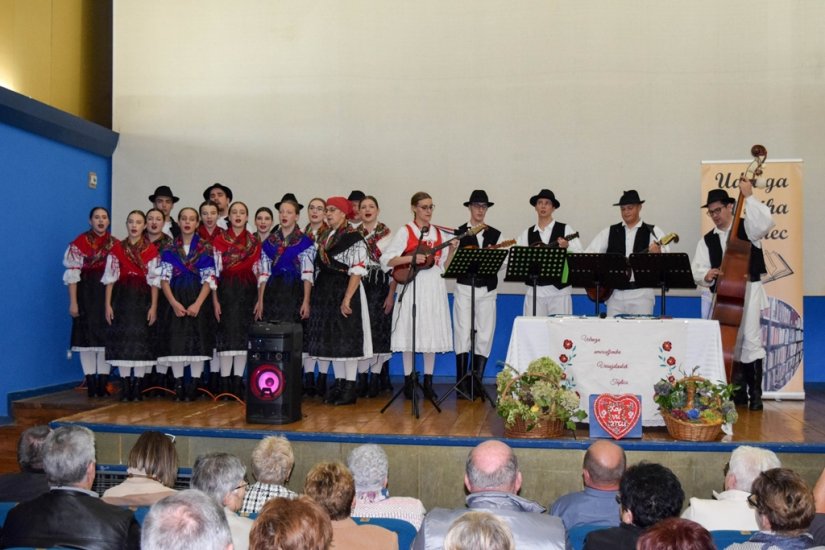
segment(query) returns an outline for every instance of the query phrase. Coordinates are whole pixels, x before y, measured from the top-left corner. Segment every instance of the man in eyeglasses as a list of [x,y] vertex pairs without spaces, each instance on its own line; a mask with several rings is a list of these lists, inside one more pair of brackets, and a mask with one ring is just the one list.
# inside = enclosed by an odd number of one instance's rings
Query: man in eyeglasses
[[[763,410],[762,399],[763,360],[767,355],[762,343],[760,323],[760,311],[770,306],[761,283],[761,275],[767,272],[760,242],[775,225],[771,217],[770,209],[754,196],[751,182],[743,177],[739,182],[739,188],[744,201],[747,214],[739,225],[738,238],[751,243],[749,270],[749,280],[746,287],[743,314],[738,338],[742,342],[737,347],[734,359],[739,362],[739,367],[733,369],[731,383],[741,387],[734,396],[735,404],[747,404],[749,395],[749,410]],[[716,281],[721,273],[720,269],[733,222],[735,200],[724,189],[713,189],[708,192],[706,204],[702,205],[716,226],[699,240],[692,264],[692,270],[696,284],[707,289],[702,295],[702,318],[709,318],[712,296],[716,291]]]
[[754,511],[748,504],[747,500],[751,493],[751,485],[761,472],[781,467],[781,462],[775,453],[767,449],[748,446],[740,446],[733,451],[725,472],[724,491],[720,493],[713,491],[713,499],[690,498],[690,504],[681,517],[697,522],[709,530],[734,530],[755,531],[759,530]]

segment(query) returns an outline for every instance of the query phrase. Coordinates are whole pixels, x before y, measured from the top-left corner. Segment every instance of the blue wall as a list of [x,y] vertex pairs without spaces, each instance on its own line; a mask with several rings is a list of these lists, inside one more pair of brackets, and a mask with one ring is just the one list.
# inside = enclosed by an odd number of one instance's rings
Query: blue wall
[[[77,358],[66,360],[70,331],[67,290],[62,283],[62,256],[68,243],[78,234],[88,228],[88,212],[95,205],[109,206],[111,198],[111,163],[109,157],[97,155],[0,123],[0,179],[3,183],[4,212],[2,224],[5,242],[5,266],[0,272],[0,288],[3,294],[0,333],[3,362],[0,371],[0,417],[9,416],[7,394],[14,392],[58,385],[79,380],[81,371]],[[89,171],[97,172],[97,190],[88,188],[87,177]]]

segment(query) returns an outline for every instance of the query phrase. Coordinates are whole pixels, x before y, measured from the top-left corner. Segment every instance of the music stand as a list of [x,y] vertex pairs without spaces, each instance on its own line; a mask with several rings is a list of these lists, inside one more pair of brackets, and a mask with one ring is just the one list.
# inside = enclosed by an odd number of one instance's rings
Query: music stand
[[[508,254],[508,249],[493,249],[461,248],[456,251],[443,275],[444,278],[457,278],[461,276],[470,276],[471,300],[470,351],[468,359],[468,368],[464,375],[438,400],[438,404],[442,403],[452,392],[459,392],[471,401],[475,400],[476,385],[483,401],[485,398],[494,407],[495,403],[483,386],[481,375],[475,372],[475,338],[476,334],[475,325],[475,289],[476,277],[483,277],[496,276]],[[462,391],[460,387],[468,377],[470,384],[469,394]]]
[[568,256],[569,272],[569,281],[574,288],[596,288],[595,308],[595,316],[600,316],[601,292],[602,287],[622,289],[626,289],[629,285],[629,271],[627,260],[623,254],[617,253],[572,253]]
[[504,281],[525,282],[531,284],[533,291],[533,301],[532,314],[536,317],[536,288],[538,284],[546,285],[551,284],[559,285],[566,282],[567,265],[565,261],[567,254],[566,248],[539,246],[534,247],[524,246],[515,246],[510,249],[510,256]]
[[634,274],[636,288],[661,288],[661,296],[660,317],[666,317],[666,292],[671,289],[695,289],[696,285],[693,276],[689,259],[686,253],[646,253],[642,254],[631,254],[629,262]]

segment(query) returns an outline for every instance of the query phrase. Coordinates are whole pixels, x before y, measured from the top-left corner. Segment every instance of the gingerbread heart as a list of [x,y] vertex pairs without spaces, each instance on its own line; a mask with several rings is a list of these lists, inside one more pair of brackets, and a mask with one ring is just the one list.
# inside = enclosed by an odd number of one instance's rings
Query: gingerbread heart
[[601,394],[594,401],[593,408],[597,421],[602,428],[616,440],[620,439],[632,430],[640,419],[641,407],[640,399],[636,395],[630,394]]

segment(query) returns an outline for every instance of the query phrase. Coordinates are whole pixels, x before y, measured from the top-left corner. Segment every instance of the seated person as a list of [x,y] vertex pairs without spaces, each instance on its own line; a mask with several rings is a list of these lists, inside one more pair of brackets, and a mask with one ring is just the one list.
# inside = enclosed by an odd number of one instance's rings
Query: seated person
[[302,495],[294,499],[276,497],[266,502],[255,521],[250,534],[250,550],[327,550],[330,546],[333,536],[332,523],[326,511],[310,497]]
[[517,457],[509,446],[498,440],[487,440],[470,451],[465,467],[464,484],[469,494],[466,499],[467,508],[453,509],[435,508],[428,513],[413,543],[414,550],[431,549],[441,549],[449,526],[459,517],[467,512],[481,510],[489,512],[504,520],[510,526],[517,548],[540,548],[562,550],[565,546],[565,532],[563,524],[559,518],[547,515],[543,506],[518,496],[522,483],[522,476],[519,470]]
[[17,452],[17,460],[20,471],[16,473],[9,473],[0,475],[0,502],[20,502],[32,499],[49,491],[49,487],[43,467],[42,453],[43,445],[51,430],[47,425],[40,425],[31,427],[23,431],[18,441]]
[[821,545],[825,546],[825,470],[824,468],[814,487],[813,492],[816,513],[809,529],[817,545]]
[[348,468],[339,462],[321,462],[312,468],[306,476],[304,493],[315,500],[327,513],[332,521],[333,536],[332,547],[338,550],[398,550],[398,538],[396,533],[375,525],[358,525],[350,518],[355,496],[355,482]]
[[473,550],[477,549],[492,550],[515,550],[516,548],[512,533],[507,523],[491,513],[479,511],[464,514],[454,521],[447,532],[444,542],[444,550]]
[[388,479],[388,456],[380,446],[373,444],[366,444],[355,448],[350,453],[347,460],[348,466],[355,480],[356,500],[352,516],[357,517],[380,518],[394,518],[406,521],[415,526],[417,531],[420,527],[426,511],[420,500],[410,497],[391,497],[387,489]]
[[249,534],[253,523],[251,519],[236,514],[242,504],[246,488],[249,484],[244,480],[245,468],[239,458],[227,453],[211,453],[197,457],[192,470],[191,487],[204,492],[224,508],[224,513],[230,528],[234,550],[247,550],[249,542]]
[[158,431],[145,431],[138,439],[129,454],[127,462],[127,479],[121,483],[106,490],[103,495],[103,500],[117,506],[150,506],[159,500],[176,492],[173,488],[178,475],[178,457],[174,443],[170,437]]
[[709,530],[734,530],[755,531],[759,529],[753,509],[747,503],[753,481],[764,471],[782,466],[779,459],[771,450],[749,446],[739,446],[732,452],[724,479],[724,491],[720,493],[714,492],[714,499],[691,498],[688,507],[680,517],[697,522]]
[[43,451],[43,465],[50,487],[50,491],[33,499],[19,504],[9,511],[3,528],[0,548],[21,547],[44,547],[63,546],[101,550],[139,549],[140,545],[140,528],[131,511],[101,501],[92,489],[96,468],[94,434],[87,428],[74,425],[59,427],[47,437]]
[[736,550],[765,549],[804,549],[817,547],[811,535],[807,532],[815,514],[815,506],[812,492],[798,474],[786,468],[775,468],[761,473],[753,483],[748,501],[755,510],[760,530],[745,542],[730,545],[727,549]]
[[212,498],[200,491],[190,489],[174,493],[154,503],[144,519],[141,541],[141,550],[232,550],[231,534],[223,508]]
[[283,436],[270,436],[262,439],[252,453],[252,469],[256,482],[248,487],[240,512],[243,514],[258,513],[268,500],[278,497],[295,498],[299,495],[284,486],[292,472],[294,461],[294,455],[290,442]]
[[637,540],[645,529],[664,519],[678,516],[684,502],[684,492],[678,479],[671,470],[660,464],[642,462],[627,469],[620,483],[618,501],[620,505],[621,525],[591,532],[585,537],[584,550],[635,550]]
[[637,542],[637,550],[657,550],[668,549],[691,550],[717,550],[710,532],[696,522],[674,517],[665,519],[648,528],[639,538]]
[[626,460],[624,450],[614,443],[606,440],[595,441],[588,449],[583,460],[582,473],[583,491],[563,495],[550,506],[550,515],[561,517],[567,531],[579,525],[597,525],[608,527],[619,525],[619,511],[615,500],[621,478],[625,470]]

